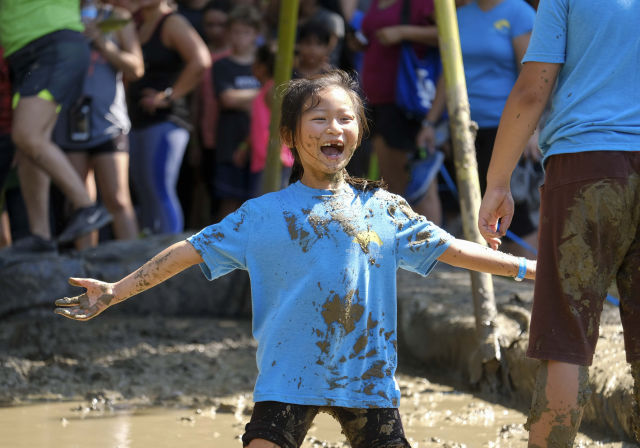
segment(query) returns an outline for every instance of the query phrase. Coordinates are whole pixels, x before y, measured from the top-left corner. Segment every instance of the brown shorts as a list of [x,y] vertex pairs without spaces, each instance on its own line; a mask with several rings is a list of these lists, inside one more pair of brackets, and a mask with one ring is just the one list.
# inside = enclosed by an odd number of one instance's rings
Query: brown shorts
[[538,263],[528,349],[527,355],[532,358],[561,361],[584,366],[591,365],[599,331],[600,316],[608,289],[615,279],[619,291],[621,321],[623,326],[627,361],[640,360],[640,152],[595,151],[551,156],[546,166],[545,184],[541,187],[541,198]]

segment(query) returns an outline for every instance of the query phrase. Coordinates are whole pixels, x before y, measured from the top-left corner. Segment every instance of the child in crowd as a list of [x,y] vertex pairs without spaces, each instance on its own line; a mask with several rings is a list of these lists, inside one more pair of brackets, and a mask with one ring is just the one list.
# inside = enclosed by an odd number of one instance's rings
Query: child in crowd
[[[267,45],[263,45],[256,51],[256,59],[253,65],[253,73],[262,86],[258,94],[254,99],[252,103],[251,115],[250,136],[251,157],[250,161],[251,181],[251,197],[258,197],[262,191],[263,171],[266,164],[269,142],[271,114],[271,106],[274,96],[274,82],[273,77],[275,62],[275,55],[272,49]],[[293,160],[293,156],[288,148],[282,144],[280,159],[282,163],[281,177],[282,181],[281,186],[286,186]]]
[[251,72],[255,56],[256,42],[262,23],[260,12],[251,6],[241,5],[231,11],[228,18],[227,29],[229,38],[230,54],[214,63],[213,68],[214,87],[220,107],[216,147],[216,161],[215,184],[216,194],[219,201],[219,219],[237,209],[243,202],[251,197],[250,187],[249,148],[248,142],[250,123],[250,113],[252,102],[258,93],[260,84]]
[[[201,82],[191,103],[195,126],[195,137],[192,141],[191,156],[200,162],[201,170],[196,174],[201,177],[195,181],[205,185],[209,196],[211,210],[215,216],[217,207],[216,203],[215,180],[215,159],[216,137],[219,113],[219,106],[214,87],[213,72],[212,67],[208,67],[203,74]],[[202,25],[205,41],[210,51],[212,64],[225,57],[229,56],[230,52],[226,30],[231,4],[230,0],[211,0],[203,10]]]
[[316,21],[312,21],[304,24],[299,28],[297,39],[296,52],[296,56],[293,73],[293,78],[309,77],[326,72],[332,68],[329,62],[331,33],[326,24]]
[[241,208],[220,222],[183,241],[170,246],[132,274],[113,284],[91,279],[70,279],[72,284],[88,289],[80,296],[56,300],[58,314],[77,320],[89,320],[108,308],[171,277],[197,263],[210,280],[236,269],[248,269],[252,283],[253,333],[258,342],[257,359],[259,373],[254,392],[255,408],[242,440],[246,448],[299,447],[317,412],[327,411],[338,420],[352,448],[408,447],[398,410],[400,391],[394,378],[397,362],[396,270],[400,267],[426,276],[439,260],[451,265],[519,278],[535,278],[536,262],[498,252],[472,242],[458,240],[413,211],[403,198],[385,191],[381,182],[349,177],[345,169],[366,130],[364,108],[353,79],[343,71],[332,71],[316,78],[292,80],[284,91],[280,129],[281,140],[291,149],[295,159],[289,187],[245,202]]

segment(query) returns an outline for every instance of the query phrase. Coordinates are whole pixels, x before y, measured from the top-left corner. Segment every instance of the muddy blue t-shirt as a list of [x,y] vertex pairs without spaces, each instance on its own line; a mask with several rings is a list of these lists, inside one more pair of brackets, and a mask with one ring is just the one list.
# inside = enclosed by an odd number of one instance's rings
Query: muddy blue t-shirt
[[394,377],[397,364],[397,319],[396,272],[399,267],[424,275],[430,272],[453,237],[411,209],[403,198],[384,191],[362,192],[346,185],[337,191],[312,189],[298,182],[283,190],[248,201],[236,212],[188,239],[205,261],[200,265],[207,278],[214,279],[236,269],[246,269],[250,274],[253,312],[253,334],[258,343],[257,362],[259,372],[254,391],[254,401],[274,401],[310,405],[330,405],[346,407],[395,407],[399,405],[400,392]]

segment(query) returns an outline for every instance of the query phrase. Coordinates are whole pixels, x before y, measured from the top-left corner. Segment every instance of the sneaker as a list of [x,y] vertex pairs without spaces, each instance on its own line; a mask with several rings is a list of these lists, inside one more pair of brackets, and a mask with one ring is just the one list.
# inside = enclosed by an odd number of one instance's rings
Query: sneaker
[[440,150],[435,152],[422,159],[417,159],[411,163],[410,172],[410,179],[405,194],[405,198],[412,204],[416,203],[426,192],[439,171],[444,159],[444,155]]
[[66,226],[57,238],[58,243],[64,244],[72,241],[79,237],[89,233],[104,226],[112,221],[112,217],[102,205],[95,204],[90,206],[77,209],[72,214]]
[[45,239],[37,235],[30,235],[20,239],[7,248],[7,251],[11,253],[53,253],[57,252],[57,245],[55,241]]

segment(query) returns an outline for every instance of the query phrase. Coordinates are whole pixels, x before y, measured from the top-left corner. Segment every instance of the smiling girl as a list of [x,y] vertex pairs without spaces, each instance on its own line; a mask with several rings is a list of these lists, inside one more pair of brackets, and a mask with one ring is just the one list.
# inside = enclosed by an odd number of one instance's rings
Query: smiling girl
[[456,239],[420,215],[414,213],[404,199],[383,189],[381,183],[350,177],[345,170],[366,129],[363,106],[353,80],[344,72],[334,71],[315,78],[292,80],[284,90],[280,134],[296,158],[288,188],[245,202],[239,210],[197,234],[164,250],[136,271],[115,284],[89,279],[71,279],[71,283],[88,289],[80,296],[56,300],[58,314],[77,320],[87,320],[116,304],[163,281],[196,263],[210,280],[236,269],[247,269],[251,278],[254,336],[258,342],[257,361],[259,372],[254,391],[255,408],[243,438],[244,445],[251,448],[300,447],[317,412],[323,411],[335,416],[353,448],[408,447],[398,410],[400,391],[394,378],[397,362],[396,270],[400,267],[426,276],[439,260],[457,266],[500,275],[535,278],[535,261],[520,259],[471,242]]

